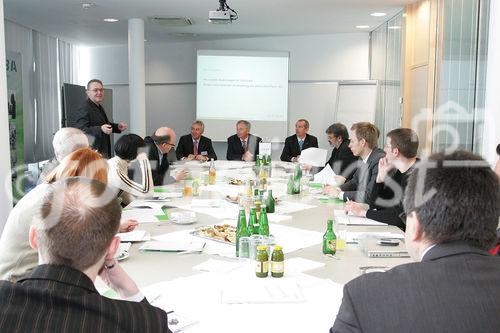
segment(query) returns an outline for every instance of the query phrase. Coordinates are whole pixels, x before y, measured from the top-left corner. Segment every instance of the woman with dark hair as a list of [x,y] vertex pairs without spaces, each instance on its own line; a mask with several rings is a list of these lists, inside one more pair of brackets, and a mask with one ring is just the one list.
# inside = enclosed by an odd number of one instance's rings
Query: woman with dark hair
[[[108,160],[108,184],[116,188],[120,189],[119,196],[122,201],[122,205],[128,205],[134,198],[146,196],[153,191],[153,182],[151,168],[147,155],[143,150],[147,149],[144,140],[139,136],[135,134],[128,134],[120,137],[115,146],[115,152],[116,156]],[[141,182],[137,183],[129,178],[128,171],[129,166],[132,161],[136,161],[139,165]]]

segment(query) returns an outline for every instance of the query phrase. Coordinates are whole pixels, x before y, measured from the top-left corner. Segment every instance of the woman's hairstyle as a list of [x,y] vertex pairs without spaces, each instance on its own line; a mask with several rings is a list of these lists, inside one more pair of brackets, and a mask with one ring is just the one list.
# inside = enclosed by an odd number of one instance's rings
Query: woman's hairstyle
[[139,148],[145,147],[146,145],[143,139],[139,136],[135,134],[128,134],[120,137],[120,139],[116,142],[115,147],[115,151],[116,155],[122,159],[127,160],[133,160],[137,158]]

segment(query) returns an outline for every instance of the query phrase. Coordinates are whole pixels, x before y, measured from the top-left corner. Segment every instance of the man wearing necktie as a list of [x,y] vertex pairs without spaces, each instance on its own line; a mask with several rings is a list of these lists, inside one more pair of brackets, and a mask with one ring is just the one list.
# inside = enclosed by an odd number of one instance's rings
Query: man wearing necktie
[[243,120],[239,120],[236,125],[236,131],[237,133],[227,138],[227,142],[228,146],[226,156],[227,160],[254,161],[256,156],[259,150],[259,144],[262,140],[261,138],[253,135],[249,133],[251,126],[249,121]]
[[284,147],[281,156],[281,161],[293,162],[297,162],[301,154],[302,150],[312,147],[318,147],[318,142],[316,137],[308,134],[309,126],[309,122],[305,119],[299,119],[295,125],[295,130],[296,134],[286,138]]
[[205,161],[211,159],[209,158],[217,159],[217,157],[213,147],[211,139],[208,138],[202,135],[204,131],[204,124],[201,120],[197,120],[192,123],[191,128],[191,134],[184,135],[180,138],[179,143],[176,150],[176,155],[178,160],[194,160]]

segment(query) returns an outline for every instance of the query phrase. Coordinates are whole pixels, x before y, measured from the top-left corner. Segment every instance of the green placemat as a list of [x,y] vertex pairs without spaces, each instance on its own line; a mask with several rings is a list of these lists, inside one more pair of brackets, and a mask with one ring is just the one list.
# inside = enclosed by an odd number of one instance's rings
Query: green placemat
[[310,182],[309,185],[310,188],[319,189],[321,189],[323,186],[323,184],[319,183]]
[[326,203],[339,204],[340,204],[344,202],[344,201],[338,198],[332,197],[330,198],[325,198],[317,199],[321,202],[320,203],[328,204]]
[[168,189],[162,188],[154,188],[154,192],[157,193],[164,193],[169,192]]
[[166,221],[170,220],[169,219],[168,215],[155,215],[155,216],[158,220],[162,222]]

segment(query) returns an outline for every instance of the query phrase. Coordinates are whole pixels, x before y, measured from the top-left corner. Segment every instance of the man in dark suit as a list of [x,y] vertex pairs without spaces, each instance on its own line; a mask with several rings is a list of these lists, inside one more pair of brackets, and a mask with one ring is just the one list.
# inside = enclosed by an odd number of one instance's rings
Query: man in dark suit
[[345,172],[349,172],[354,169],[354,176],[339,187],[326,186],[325,193],[335,196],[344,201],[351,200],[362,203],[370,204],[374,203],[377,195],[375,184],[378,172],[378,163],[380,159],[385,156],[385,152],[377,147],[377,142],[379,135],[379,131],[377,127],[370,123],[366,122],[352,124],[351,131],[351,140],[349,146],[353,154],[361,159],[356,165],[352,164]]
[[176,155],[178,160],[193,160],[206,161],[212,158],[216,161],[217,157],[213,148],[211,139],[208,138],[202,135],[204,131],[204,124],[201,120],[197,120],[192,123],[191,128],[191,134],[185,135],[180,138],[176,151]]
[[127,124],[122,122],[116,123],[110,122],[101,104],[104,98],[104,91],[102,82],[97,79],[93,79],[88,82],[86,90],[87,98],[85,102],[78,108],[74,114],[68,115],[68,127],[73,127],[78,128],[83,131],[88,135],[93,148],[99,151],[103,156],[107,158],[111,157],[111,148],[110,135],[113,133],[120,133],[128,128]]
[[331,332],[497,332],[500,326],[500,258],[489,255],[487,251],[495,240],[500,210],[500,191],[498,179],[486,162],[479,157],[468,152],[459,151],[448,155],[438,154],[431,156],[428,162],[421,162],[410,177],[404,201],[404,207],[407,215],[405,241],[409,254],[419,262],[398,266],[384,273],[371,273],[360,276],[345,285],[342,303]]
[[[327,135],[329,144],[333,147],[330,159],[327,162],[335,173],[337,175],[342,176],[348,180],[352,178],[355,170],[348,167],[355,165],[359,158],[354,156],[349,146],[350,143],[349,136],[346,126],[340,123],[334,123],[327,128],[325,132]],[[349,168],[350,172],[347,172]]]
[[308,134],[307,133],[309,129],[309,122],[305,119],[299,119],[295,125],[295,135],[290,136],[286,138],[284,147],[281,156],[282,161],[292,162],[296,162],[299,158],[302,150],[312,147],[318,148],[318,141],[316,137]]
[[176,134],[173,129],[166,127],[159,127],[152,136],[147,136],[144,140],[148,149],[148,158],[150,162],[152,171],[153,181],[155,186],[170,184],[184,179],[187,173],[184,169],[179,172],[174,177],[167,174],[169,167],[168,154],[175,145],[176,139]]
[[[0,332],[169,332],[167,315],[164,311],[149,304],[136,285],[113,257],[121,240],[115,236],[119,228],[122,209],[116,199],[116,193],[97,181],[78,177],[74,177],[52,184],[43,198],[29,233],[29,244],[38,250],[40,265],[17,283],[0,281]],[[114,300],[100,295],[93,284],[98,275],[109,287],[116,291],[123,300]]]
[[227,138],[227,151],[226,156],[227,160],[233,160],[254,161],[256,157],[259,153],[259,143],[263,140],[259,137],[251,134],[250,135],[251,123],[245,120],[241,120],[236,123],[236,131],[237,133]]
[[404,193],[409,177],[413,171],[417,160],[417,152],[419,143],[417,133],[408,128],[398,128],[387,133],[384,149],[386,156],[379,160],[378,168],[378,172],[375,184],[375,191],[377,195],[376,201],[367,207],[363,204],[351,201],[346,204],[345,210],[353,215],[365,217],[399,227],[400,229],[405,230],[405,219],[403,205]]

